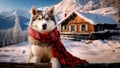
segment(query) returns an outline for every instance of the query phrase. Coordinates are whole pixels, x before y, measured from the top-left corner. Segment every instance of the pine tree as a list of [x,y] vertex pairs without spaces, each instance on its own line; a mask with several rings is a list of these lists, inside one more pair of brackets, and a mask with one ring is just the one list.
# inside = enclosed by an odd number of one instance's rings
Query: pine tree
[[11,29],[7,29],[7,31],[6,31],[8,35],[7,37],[9,42],[9,45],[13,43],[14,39],[13,41],[13,36],[12,31],[13,33],[13,28],[9,28]]
[[18,43],[21,42],[22,30],[20,26],[19,19],[18,15],[16,14],[15,20],[15,24],[13,30],[13,35],[14,43]]
[[0,30],[0,47],[4,46],[4,35],[6,34],[4,30]]
[[5,46],[5,42],[3,38],[2,43],[3,48]]
[[118,21],[118,24],[120,24],[120,0],[115,0],[113,1],[115,2],[111,1],[112,5],[116,10],[117,12],[116,17]]
[[118,22],[119,25],[120,23],[120,0],[108,0],[110,1],[106,0],[101,0],[100,2],[101,8],[110,6],[114,7],[117,12],[116,14],[116,18]]

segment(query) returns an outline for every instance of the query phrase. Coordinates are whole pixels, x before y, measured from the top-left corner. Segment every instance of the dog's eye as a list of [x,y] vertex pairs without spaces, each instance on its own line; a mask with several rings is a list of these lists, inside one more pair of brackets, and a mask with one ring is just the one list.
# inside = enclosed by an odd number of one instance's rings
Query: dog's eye
[[49,17],[46,17],[48,18],[44,18],[47,20],[49,20]]
[[41,20],[41,18],[38,18],[38,20]]

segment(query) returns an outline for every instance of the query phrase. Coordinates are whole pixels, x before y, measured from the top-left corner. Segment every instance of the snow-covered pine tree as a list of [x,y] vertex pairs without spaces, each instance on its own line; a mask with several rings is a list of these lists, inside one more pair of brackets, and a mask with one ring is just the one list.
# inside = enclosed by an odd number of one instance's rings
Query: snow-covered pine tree
[[110,0],[110,4],[116,9],[117,13],[116,14],[116,19],[117,19],[119,26],[120,24],[120,0]]
[[2,46],[4,47],[5,46],[5,42],[3,38],[2,40]]
[[15,24],[13,28],[13,35],[14,43],[18,43],[21,42],[22,30],[20,26],[19,19],[18,15],[16,14],[15,20]]
[[13,28],[10,28],[6,30],[6,32],[8,36],[7,36],[9,43],[8,45],[12,44],[13,42],[14,44],[13,40],[14,42],[13,35]]
[[4,39],[5,31],[1,29],[0,32],[0,47],[4,46]]
[[116,19],[118,20],[118,24],[120,24],[120,0],[108,0],[110,1],[106,0],[101,0],[100,4],[101,2],[101,7],[105,7],[110,6],[114,7],[117,12],[116,15]]
[[22,37],[23,35],[22,41],[27,41],[28,39],[28,31],[23,31]]
[[105,2],[104,4],[105,0],[101,0],[100,3],[100,8],[103,8],[105,4]]
[[4,38],[5,40],[5,45],[9,45],[9,41],[10,37],[9,39],[9,34],[7,30],[6,31]]
[[0,47],[3,47],[8,45],[13,44],[13,28],[10,28],[6,30],[0,30]]
[[[108,0],[100,0],[100,4],[101,8],[108,7],[111,5],[110,2],[110,0],[108,2]],[[115,1],[113,0],[111,0],[111,1]]]

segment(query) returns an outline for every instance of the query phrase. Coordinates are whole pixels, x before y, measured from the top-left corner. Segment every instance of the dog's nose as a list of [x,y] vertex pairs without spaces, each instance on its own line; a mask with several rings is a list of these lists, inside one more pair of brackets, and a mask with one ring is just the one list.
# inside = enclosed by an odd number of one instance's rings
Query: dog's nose
[[45,24],[42,25],[43,30],[45,30],[47,27],[47,25]]

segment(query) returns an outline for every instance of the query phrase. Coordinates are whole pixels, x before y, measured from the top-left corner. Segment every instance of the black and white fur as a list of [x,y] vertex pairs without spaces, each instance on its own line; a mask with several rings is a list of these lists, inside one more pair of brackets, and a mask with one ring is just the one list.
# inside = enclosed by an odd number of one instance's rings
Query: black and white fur
[[[48,33],[55,29],[56,27],[56,23],[54,15],[54,7],[52,7],[49,9],[45,11],[38,10],[34,7],[33,6],[30,12],[31,14],[31,18],[30,22],[29,27],[31,27],[35,30],[41,33]],[[28,62],[33,63],[40,63],[41,61],[44,62],[48,62],[52,63],[52,68],[60,68],[60,64],[59,60],[55,57],[52,56],[52,46],[47,46],[50,44],[48,43],[42,43],[40,47],[39,44],[35,44],[35,42],[40,42],[36,40],[29,35],[29,42],[31,47],[30,54]]]

